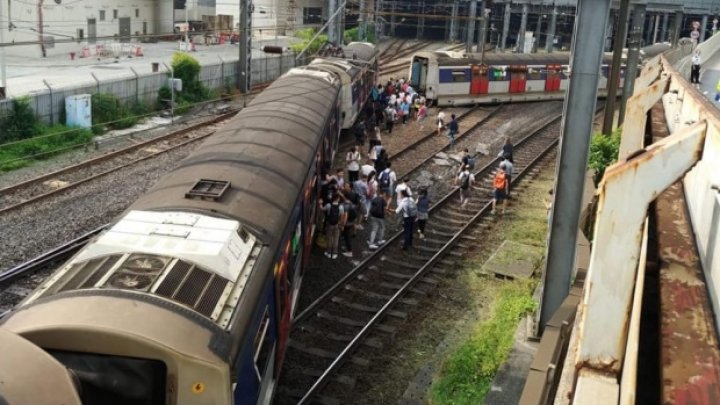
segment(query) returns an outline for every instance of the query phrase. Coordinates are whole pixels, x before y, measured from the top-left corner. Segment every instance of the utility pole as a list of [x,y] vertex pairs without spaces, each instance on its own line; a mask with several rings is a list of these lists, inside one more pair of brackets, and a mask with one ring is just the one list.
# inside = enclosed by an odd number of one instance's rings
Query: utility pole
[[366,0],[360,0],[359,5],[358,28],[358,41],[367,41],[366,35],[367,25],[367,16],[365,8],[366,8]]
[[557,7],[553,5],[552,11],[551,18],[548,35],[546,37],[546,42],[545,47],[547,53],[551,53],[554,48],[554,42],[556,29],[557,17]]
[[528,9],[528,3],[523,3],[522,8],[521,21],[516,44],[517,44],[517,53],[524,53],[525,41],[525,36],[527,27]]
[[[1,84],[2,88],[0,88],[0,100],[6,97],[7,93],[7,83],[6,64],[5,47],[0,45],[0,68]],[[0,44],[4,44],[4,33],[6,26],[9,27],[9,22],[10,18],[5,18],[3,10],[2,3],[6,0],[0,0]]]
[[548,246],[546,268],[543,277],[543,293],[539,327],[541,332],[568,294],[575,260],[578,226],[595,108],[597,99],[599,74],[603,53],[603,43],[597,39],[603,37],[610,7],[610,0],[578,0],[577,15],[575,21],[571,55],[572,79],[565,99],[558,159],[556,166],[555,199],[552,210],[550,235]]
[[507,37],[509,32],[509,28],[511,15],[511,6],[510,2],[505,3],[504,15],[502,33],[501,48],[503,52],[506,50],[507,41]]
[[629,6],[630,0],[621,0],[619,14],[617,22],[617,30],[614,42],[612,64],[608,80],[607,91],[607,97],[605,106],[603,127],[602,132],[606,135],[611,135],[613,129],[615,110],[615,104],[619,80],[620,66],[624,42],[627,34],[626,29],[629,12]]
[[476,14],[477,4],[477,0],[470,0],[470,5],[468,22],[467,27],[466,49],[466,53],[472,53],[472,47],[474,42],[475,26]]
[[239,89],[241,93],[246,94],[250,92],[251,84],[251,63],[252,35],[251,15],[253,6],[250,0],[240,0],[240,10],[239,31],[241,36],[239,46]]
[[416,37],[418,40],[422,38],[424,32],[425,20],[424,14],[425,10],[425,2],[421,1],[419,4],[420,15],[418,19]]
[[373,19],[374,20],[375,34],[375,39],[376,43],[379,43],[381,37],[383,32],[383,27],[385,22],[380,15],[382,14],[383,4],[383,0],[375,0],[375,9],[376,13]]
[[705,34],[707,26],[708,21],[708,17],[707,15],[703,15],[701,22],[700,34],[699,43],[701,43],[705,41]]
[[457,2],[453,2],[452,7],[450,24],[449,33],[449,42],[453,42],[457,41],[457,37],[458,37],[457,33],[458,23],[457,19],[459,10],[459,2],[455,1]]
[[480,21],[478,39],[477,52],[481,54],[481,65],[484,61],[485,45],[487,41],[488,21],[491,9],[485,8],[486,0],[482,0],[480,9],[482,17]]
[[[337,24],[329,24],[327,30],[328,42],[329,42],[337,46],[341,45],[338,42],[337,28]],[[337,8],[337,0],[328,0],[327,4],[328,4],[327,10],[328,16],[329,21],[329,16],[334,14]]]
[[683,12],[679,10],[675,12],[674,26],[671,43],[673,47],[677,47],[679,40],[680,36],[680,32],[682,27]]
[[646,3],[642,2],[635,2],[632,17],[632,24],[628,38],[628,53],[625,78],[623,86],[622,97],[619,113],[619,126],[624,122],[627,102],[634,92],[634,82],[637,75],[637,71],[639,59],[639,55],[642,39],[642,31],[644,26],[645,18]]
[[655,17],[654,30],[653,34],[652,43],[653,44],[657,43],[658,39],[658,35],[660,24],[660,16],[658,13]]

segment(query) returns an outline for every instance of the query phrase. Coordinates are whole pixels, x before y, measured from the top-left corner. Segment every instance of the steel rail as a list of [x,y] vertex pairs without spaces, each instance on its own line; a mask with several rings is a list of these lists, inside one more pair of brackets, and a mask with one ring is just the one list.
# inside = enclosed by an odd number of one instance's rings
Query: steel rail
[[107,228],[107,224],[86,233],[62,245],[52,249],[30,260],[12,268],[4,272],[0,273],[0,286],[16,278],[38,269],[46,264],[83,247],[94,237]]
[[[125,148],[110,152],[106,154],[74,164],[52,172],[44,174],[22,182],[0,189],[0,195],[5,195],[20,188],[47,180],[69,172],[94,165],[129,152],[141,149],[151,144],[172,138],[203,127],[214,124],[223,120],[228,119],[234,115],[240,110],[234,110],[200,123],[197,123],[177,131],[135,144]],[[0,212],[5,209],[4,207]]]
[[[342,363],[347,355],[354,349],[376,324],[422,276],[446,254],[462,236],[464,232],[491,209],[492,201],[488,201],[453,237],[418,270],[382,307],[365,325],[345,347],[341,352],[325,370],[297,404],[305,404],[309,402],[314,394],[326,384],[330,376]],[[557,146],[559,137],[553,141],[542,151],[513,179],[512,184],[516,184],[551,150]],[[537,134],[551,124],[549,123],[526,137],[524,141]],[[483,168],[491,167],[497,160]],[[455,194],[457,188],[450,193]]]
[[[380,246],[369,256],[364,259],[354,268],[339,280],[296,316],[293,319],[293,328],[299,323],[304,321],[312,315],[322,305],[326,302],[351,279],[357,276],[357,274],[365,270],[373,261],[378,259],[386,249],[388,249],[392,242],[398,239],[402,236],[403,231],[399,231],[387,239],[386,243]],[[519,141],[516,146],[521,146],[528,140],[554,123],[561,118],[562,113],[550,120],[531,132]],[[460,187],[455,187],[447,194],[430,208],[430,214],[443,206],[445,202],[454,197],[459,191]],[[474,175],[478,176],[484,172],[494,168],[498,163],[501,158],[497,157],[477,171]]]

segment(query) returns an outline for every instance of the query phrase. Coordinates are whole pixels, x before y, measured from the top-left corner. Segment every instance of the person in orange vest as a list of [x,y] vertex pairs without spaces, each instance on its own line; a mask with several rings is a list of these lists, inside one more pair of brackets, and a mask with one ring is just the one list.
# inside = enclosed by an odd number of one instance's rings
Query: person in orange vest
[[505,171],[502,166],[499,166],[493,178],[493,196],[492,209],[491,214],[495,214],[496,208],[498,202],[502,202],[502,213],[504,214],[506,210],[507,202],[507,196],[509,184]]

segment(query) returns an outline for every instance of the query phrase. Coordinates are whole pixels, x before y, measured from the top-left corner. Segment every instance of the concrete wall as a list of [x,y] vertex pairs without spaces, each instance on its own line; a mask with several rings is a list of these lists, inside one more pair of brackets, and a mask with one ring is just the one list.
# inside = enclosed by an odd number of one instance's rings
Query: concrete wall
[[[138,102],[154,105],[157,99],[159,89],[167,84],[169,72],[165,70],[155,73],[141,74],[137,77],[131,74],[126,77],[109,80],[81,80],[72,86],[60,87],[50,86],[46,91],[34,92],[28,96],[38,118],[44,122],[52,124],[60,122],[61,111],[64,110],[64,101],[67,96],[78,94],[111,93],[127,104]],[[295,66],[295,54],[290,54],[268,56],[264,58],[253,58],[252,63],[252,84],[256,85],[274,80],[289,69]],[[233,60],[203,65],[199,75],[200,82],[212,89],[219,89],[225,85],[237,86],[238,70],[238,60]],[[0,101],[0,116],[6,115],[13,108],[10,100]]]

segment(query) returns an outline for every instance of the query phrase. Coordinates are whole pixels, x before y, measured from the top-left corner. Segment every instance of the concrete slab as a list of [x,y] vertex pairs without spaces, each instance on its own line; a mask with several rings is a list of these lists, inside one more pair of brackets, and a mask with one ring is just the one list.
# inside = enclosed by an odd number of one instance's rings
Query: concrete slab
[[513,279],[518,278],[527,278],[531,277],[538,266],[543,253],[541,248],[535,246],[527,245],[508,240],[505,240],[482,267],[480,271],[484,274],[493,274]]

